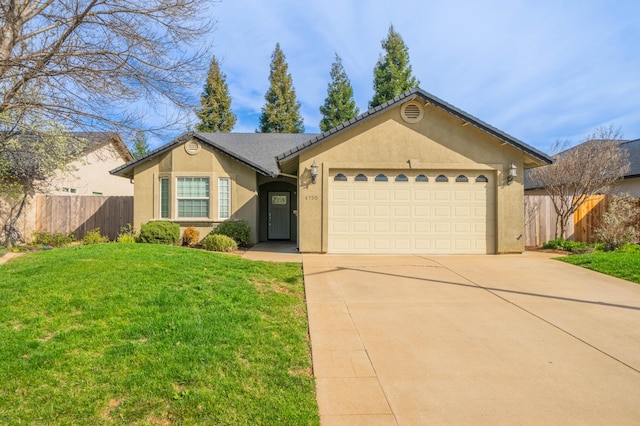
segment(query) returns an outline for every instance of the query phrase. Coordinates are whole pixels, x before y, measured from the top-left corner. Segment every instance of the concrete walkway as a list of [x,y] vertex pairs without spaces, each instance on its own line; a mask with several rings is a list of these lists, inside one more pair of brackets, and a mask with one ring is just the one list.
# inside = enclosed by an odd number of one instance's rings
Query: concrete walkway
[[284,241],[270,241],[256,244],[244,253],[241,257],[251,260],[278,262],[293,262],[302,263],[302,256],[298,251],[296,242]]
[[354,256],[302,255],[318,401],[323,425],[538,424],[638,424],[640,420],[640,286],[549,259],[549,255],[529,253],[522,255],[494,256]]

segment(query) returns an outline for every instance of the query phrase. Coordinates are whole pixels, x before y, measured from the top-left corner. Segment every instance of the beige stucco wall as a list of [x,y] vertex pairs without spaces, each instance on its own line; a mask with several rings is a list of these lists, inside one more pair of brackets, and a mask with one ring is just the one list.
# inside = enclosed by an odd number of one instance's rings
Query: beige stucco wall
[[[109,174],[110,171],[126,163],[126,162],[111,143],[93,150],[76,161],[70,163],[67,172],[57,171],[55,176],[52,180],[50,194],[55,195],[92,195],[115,196],[132,196],[134,192],[134,185],[127,179]],[[63,190],[63,188],[75,188],[74,194]]]
[[[524,157],[521,151],[505,144],[471,125],[466,125],[460,120],[432,106],[426,106],[422,120],[415,124],[408,124],[401,119],[399,107],[373,117],[300,154],[299,163],[299,194],[300,250],[304,252],[326,252],[328,241],[328,188],[329,170],[337,168],[384,169],[427,169],[485,170],[493,173],[496,178],[496,252],[501,253],[523,252],[524,248],[524,209],[522,173]],[[517,166],[518,176],[510,186],[506,184],[507,167],[512,162]],[[310,167],[314,160],[319,166],[318,184],[311,184]]]
[[[218,178],[231,178],[231,220],[246,220],[252,228],[251,243],[257,241],[258,198],[257,193],[256,172],[228,156],[217,151],[201,143],[199,151],[192,155],[186,152],[184,143],[163,154],[159,155],[135,167],[134,176],[135,195],[134,210],[134,226],[138,231],[142,224],[152,220],[161,220],[160,215],[159,182],[160,178],[169,178],[169,220],[181,225],[181,233],[189,226],[194,226],[200,233],[200,238],[204,238],[211,230],[224,220],[218,219]],[[177,177],[208,177],[210,184],[210,219],[177,219],[176,182]]]

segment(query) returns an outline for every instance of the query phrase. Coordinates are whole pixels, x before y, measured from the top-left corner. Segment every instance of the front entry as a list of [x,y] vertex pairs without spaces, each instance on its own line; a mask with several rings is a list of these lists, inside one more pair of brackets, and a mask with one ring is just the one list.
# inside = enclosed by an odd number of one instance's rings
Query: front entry
[[290,192],[268,192],[268,239],[272,240],[288,240],[291,238],[290,231]]

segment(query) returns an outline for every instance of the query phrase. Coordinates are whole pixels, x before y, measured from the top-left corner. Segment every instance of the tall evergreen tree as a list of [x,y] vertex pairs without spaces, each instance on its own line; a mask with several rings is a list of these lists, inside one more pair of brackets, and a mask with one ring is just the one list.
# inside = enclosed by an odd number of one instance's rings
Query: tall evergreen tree
[[342,60],[336,52],[335,61],[332,65],[330,73],[331,79],[327,89],[327,96],[325,99],[324,105],[319,108],[323,116],[320,122],[320,128],[322,132],[327,131],[346,121],[358,116],[359,110],[353,97],[353,89],[349,79],[342,65]]
[[258,132],[267,133],[303,133],[304,129],[303,120],[299,113],[300,105],[296,98],[291,76],[288,72],[288,67],[285,56],[280,47],[278,42],[272,55],[269,78],[270,86],[265,95],[266,104],[262,108],[262,113],[260,117],[260,124]]
[[231,102],[226,81],[226,75],[221,72],[218,61],[214,55],[211,62],[204,89],[201,95],[201,102],[202,108],[195,113],[202,120],[196,127],[197,130],[203,132],[230,132],[235,124],[237,119],[235,114],[231,110]]
[[131,155],[136,159],[140,158],[148,153],[150,149],[146,136],[143,131],[138,131],[132,144],[131,145]]
[[384,51],[384,55],[380,55],[379,59],[374,69],[374,95],[372,99],[369,103],[369,107],[373,108],[413,88],[418,87],[420,83],[412,73],[412,69],[409,63],[409,56],[408,49],[399,33],[394,30],[393,25],[390,25],[388,35],[381,43]]

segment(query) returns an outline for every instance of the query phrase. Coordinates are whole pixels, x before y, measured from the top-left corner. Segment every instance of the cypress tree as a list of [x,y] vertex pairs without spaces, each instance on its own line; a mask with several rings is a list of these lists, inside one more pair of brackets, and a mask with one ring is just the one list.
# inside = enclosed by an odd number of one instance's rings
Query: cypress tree
[[359,111],[353,98],[353,89],[349,79],[343,67],[341,58],[336,53],[335,61],[332,65],[330,73],[331,81],[328,85],[326,98],[323,106],[319,107],[323,117],[320,122],[320,129],[324,132],[329,130],[344,122],[349,120],[357,116]]
[[201,104],[202,108],[195,113],[202,120],[196,127],[197,130],[203,132],[230,132],[233,128],[236,122],[236,116],[231,110],[231,99],[229,95],[225,74],[221,72],[218,61],[214,55],[211,62],[204,89],[201,95]]
[[130,150],[132,155],[134,159],[140,158],[148,153],[150,149],[145,133],[142,131],[138,131],[133,142]]
[[303,120],[299,113],[300,105],[296,98],[291,76],[288,72],[288,67],[285,56],[280,47],[278,42],[272,55],[269,78],[270,86],[265,95],[266,102],[261,111],[260,124],[258,131],[264,133],[303,133],[304,129]]
[[418,87],[420,83],[412,74],[412,69],[409,63],[409,56],[408,49],[399,33],[394,30],[393,25],[390,25],[388,34],[386,38],[382,40],[382,47],[384,51],[384,55],[380,55],[379,59],[374,69],[374,95],[372,99],[369,103],[369,107],[373,108],[413,88]]

